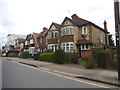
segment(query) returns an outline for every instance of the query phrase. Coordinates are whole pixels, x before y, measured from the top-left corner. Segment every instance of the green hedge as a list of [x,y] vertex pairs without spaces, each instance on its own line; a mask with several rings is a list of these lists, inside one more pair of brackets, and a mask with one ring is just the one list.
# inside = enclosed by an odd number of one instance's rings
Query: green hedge
[[102,68],[106,68],[107,66],[106,53],[102,51],[102,52],[97,53],[97,66]]
[[6,54],[7,57],[18,57],[19,51],[15,50],[11,50],[13,51],[8,51]]
[[66,59],[66,55],[64,51],[65,50],[60,49],[55,51],[55,56],[54,63],[63,64],[67,61]]
[[85,68],[89,69],[93,69],[96,65],[96,62],[93,57],[92,57],[88,58],[88,59],[84,64]]
[[45,53],[51,53],[53,51],[51,49],[47,49],[46,48]]
[[21,51],[21,56],[20,57],[24,59],[29,58],[29,52],[27,51],[23,51],[22,53]]
[[35,55],[34,60],[39,60],[40,58],[40,54],[42,53],[39,52]]
[[75,55],[73,54],[75,53],[66,53],[66,59],[67,63],[71,63],[78,64],[79,62],[79,57]]
[[41,61],[54,62],[54,55],[56,54],[52,53],[44,53],[40,54],[40,59]]
[[96,46],[92,47],[92,55],[96,60],[97,58],[97,53],[98,53],[104,50],[104,48],[100,46]]

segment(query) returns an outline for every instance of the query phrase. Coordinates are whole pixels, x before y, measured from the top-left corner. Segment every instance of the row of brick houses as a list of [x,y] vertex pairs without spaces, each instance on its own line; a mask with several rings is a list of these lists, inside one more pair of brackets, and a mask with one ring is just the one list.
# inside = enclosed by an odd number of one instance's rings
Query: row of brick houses
[[22,50],[27,51],[31,54],[35,51],[43,52],[47,49],[51,49],[54,53],[57,49],[62,49],[66,52],[73,52],[77,54],[80,57],[84,58],[89,57],[90,54],[91,56],[91,47],[95,46],[93,45],[98,45],[100,44],[105,46],[109,45],[108,37],[107,24],[105,20],[104,23],[104,29],[89,21],[78,17],[76,14],[74,14],[70,17],[72,18],[65,17],[65,18],[62,23],[63,24],[58,24],[53,22],[48,29],[45,27],[44,27],[42,32],[40,33],[35,33],[27,35],[27,36],[24,42],[24,46]]

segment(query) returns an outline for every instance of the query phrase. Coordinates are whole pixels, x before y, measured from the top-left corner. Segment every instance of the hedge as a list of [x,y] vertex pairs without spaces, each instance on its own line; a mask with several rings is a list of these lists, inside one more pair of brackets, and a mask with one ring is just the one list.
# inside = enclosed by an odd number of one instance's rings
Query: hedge
[[42,53],[39,52],[35,55],[34,60],[39,60],[40,58],[40,54]]
[[19,51],[15,50],[11,50],[13,51],[8,51],[6,54],[6,56],[11,57],[17,57],[19,53]]
[[75,55],[73,54],[75,53],[66,53],[66,61],[67,63],[71,63],[78,64],[79,62],[79,57]]
[[41,61],[54,62],[54,55],[56,54],[52,53],[44,53],[40,54],[40,59]]
[[55,51],[55,56],[54,63],[63,64],[67,61],[66,59],[66,55],[64,51],[65,50],[60,49]]
[[87,62],[86,60],[84,64],[85,68],[89,69],[93,69],[96,65],[96,62],[93,57],[89,57],[91,58],[88,58]]
[[21,56],[20,57],[24,59],[29,58],[29,52],[27,51],[23,51],[22,53],[21,51]]

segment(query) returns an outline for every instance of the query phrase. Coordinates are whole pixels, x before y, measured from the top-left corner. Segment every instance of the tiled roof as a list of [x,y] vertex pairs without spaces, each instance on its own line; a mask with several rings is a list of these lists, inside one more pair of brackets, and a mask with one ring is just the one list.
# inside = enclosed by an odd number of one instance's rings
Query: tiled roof
[[65,17],[65,18],[62,24],[63,24],[66,19],[68,19],[70,22],[79,27],[80,26],[81,26],[85,25],[90,24],[98,28],[103,31],[108,33],[108,31],[107,31],[95,24],[87,20],[80,18],[79,17],[75,19],[71,19],[67,17]]
[[14,40],[18,40],[18,42],[23,42],[27,39],[22,38],[18,38]]
[[40,35],[40,33],[33,33],[33,37],[37,48],[39,48],[39,41],[37,39]]
[[52,24],[56,26],[55,27],[59,30],[61,27],[61,25],[53,22]]
[[80,39],[82,40],[78,40],[76,44],[78,45],[81,44],[92,44],[92,42],[88,40],[84,39]]

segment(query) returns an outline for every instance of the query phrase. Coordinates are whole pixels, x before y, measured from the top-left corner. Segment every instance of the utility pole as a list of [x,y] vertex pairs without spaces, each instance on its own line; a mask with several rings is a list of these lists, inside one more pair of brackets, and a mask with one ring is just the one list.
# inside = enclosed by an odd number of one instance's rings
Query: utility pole
[[120,16],[119,9],[120,5],[119,4],[119,0],[114,0],[114,7],[115,21],[115,27],[116,41],[117,55],[118,69],[118,81],[120,81],[120,18],[119,14]]

